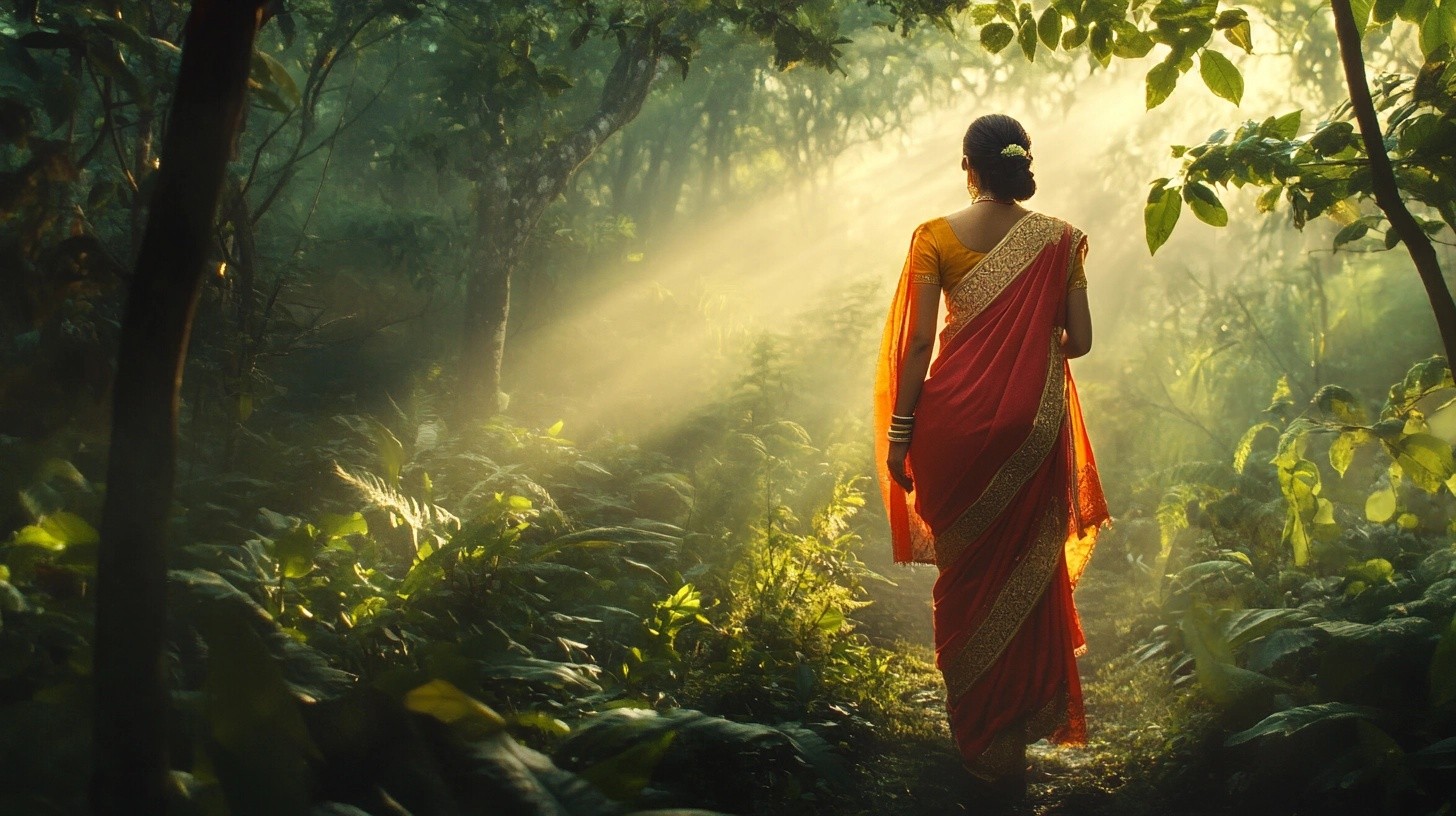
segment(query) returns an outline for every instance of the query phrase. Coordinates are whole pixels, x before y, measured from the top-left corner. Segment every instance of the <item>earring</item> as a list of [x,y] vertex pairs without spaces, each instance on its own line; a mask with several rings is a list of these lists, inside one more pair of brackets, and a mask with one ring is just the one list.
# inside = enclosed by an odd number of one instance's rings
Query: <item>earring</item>
[[979,188],[975,186],[968,181],[966,187],[969,196],[975,198],[980,194]]

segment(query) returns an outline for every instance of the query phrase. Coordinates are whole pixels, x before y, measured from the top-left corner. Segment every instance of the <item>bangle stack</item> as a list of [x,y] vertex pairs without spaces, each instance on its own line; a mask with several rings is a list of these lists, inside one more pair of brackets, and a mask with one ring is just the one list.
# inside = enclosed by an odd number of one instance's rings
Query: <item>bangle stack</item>
[[892,414],[888,434],[889,441],[893,443],[910,441],[914,423],[914,417]]

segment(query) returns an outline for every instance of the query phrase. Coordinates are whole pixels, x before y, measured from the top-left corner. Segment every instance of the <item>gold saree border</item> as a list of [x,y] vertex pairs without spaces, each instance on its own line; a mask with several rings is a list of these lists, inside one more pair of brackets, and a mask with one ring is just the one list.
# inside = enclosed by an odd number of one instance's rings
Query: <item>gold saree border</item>
[[948,699],[953,701],[969,691],[999,657],[1044,594],[1056,570],[1066,538],[1067,508],[1062,500],[1052,502],[1039,520],[1032,543],[998,594],[989,613],[959,652],[941,669],[947,685]]
[[1009,286],[1029,265],[1044,248],[1063,234],[1067,225],[1058,219],[1041,213],[1031,212],[1015,223],[1001,241],[986,254],[945,297],[947,308],[947,324],[940,334],[940,343],[943,349],[956,334]]
[[1025,484],[1041,467],[1054,446],[1063,424],[1066,404],[1065,368],[1060,343],[1061,328],[1056,328],[1051,339],[1047,372],[1031,431],[1018,449],[1009,457],[976,500],[941,535],[934,537],[935,561],[942,571],[950,566],[960,554],[988,528]]
[[1070,249],[1068,256],[1067,272],[1065,277],[1068,291],[1077,288],[1087,288],[1088,284],[1083,266],[1085,261],[1086,247],[1085,243],[1086,239],[1085,233],[1078,228],[1069,226],[1070,232]]
[[1052,735],[1066,722],[1069,696],[1064,685],[1046,705],[1026,719],[1014,723],[997,733],[980,756],[966,764],[967,771],[985,781],[992,781],[1025,770],[1026,746],[1038,739]]

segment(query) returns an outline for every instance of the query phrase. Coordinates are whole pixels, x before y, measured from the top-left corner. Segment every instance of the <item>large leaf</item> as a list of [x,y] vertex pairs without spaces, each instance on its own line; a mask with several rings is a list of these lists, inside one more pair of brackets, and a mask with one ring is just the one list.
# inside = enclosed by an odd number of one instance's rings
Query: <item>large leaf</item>
[[1402,470],[1412,481],[1424,490],[1433,493],[1439,490],[1446,481],[1456,474],[1456,461],[1451,444],[1428,433],[1414,433],[1402,437],[1391,444],[1391,450]]
[[1184,186],[1183,191],[1184,197],[1196,216],[1202,221],[1212,226],[1221,227],[1226,226],[1228,222],[1228,213],[1212,189],[1198,182],[1190,182]]
[[1240,104],[1244,90],[1244,80],[1236,66],[1219,52],[1206,49],[1200,52],[1199,66],[1200,74],[1206,85],[1215,95],[1232,102],[1236,105]]
[[1194,604],[1184,616],[1180,626],[1187,646],[1195,661],[1199,686],[1215,703],[1232,708],[1258,707],[1263,705],[1277,693],[1290,690],[1287,684],[1235,665],[1232,646],[1206,607]]
[[1062,30],[1062,18],[1060,13],[1055,7],[1049,6],[1042,13],[1037,22],[1037,34],[1042,43],[1049,49],[1055,50],[1059,46]]
[[1168,240],[1178,220],[1182,206],[1182,200],[1177,189],[1164,186],[1155,186],[1150,193],[1144,210],[1145,234],[1150,253],[1154,253]]
[[307,813],[310,797],[307,761],[318,753],[307,730],[296,699],[292,695],[277,664],[250,625],[236,607],[210,607],[197,620],[208,645],[208,667],[204,687],[204,713],[208,726],[207,753],[233,813],[273,813],[282,816]]
[[1456,0],[1434,0],[1420,25],[1419,36],[1420,45],[1423,52],[1428,57],[1444,46],[1456,45]]
[[1179,75],[1177,65],[1166,62],[1162,62],[1152,68],[1146,76],[1146,91],[1145,100],[1146,108],[1150,110],[1160,105],[1167,100],[1175,88]]
[[1268,716],[1252,727],[1229,736],[1225,741],[1225,745],[1232,746],[1258,739],[1273,737],[1287,737],[1305,728],[1318,724],[1353,719],[1377,720],[1381,715],[1381,711],[1372,707],[1341,703],[1322,703],[1286,709]]
[[465,739],[477,739],[494,734],[504,729],[506,721],[491,708],[469,696],[448,681],[437,679],[410,690],[405,696],[404,703],[407,709],[430,716],[450,726]]
[[1245,644],[1279,629],[1308,625],[1316,620],[1313,615],[1300,609],[1278,608],[1227,610],[1218,614],[1217,623],[1220,634],[1227,640],[1232,648],[1237,649]]
[[983,48],[992,53],[998,53],[1011,43],[1015,36],[1013,29],[1007,24],[1000,22],[993,22],[982,27],[980,34],[980,42]]

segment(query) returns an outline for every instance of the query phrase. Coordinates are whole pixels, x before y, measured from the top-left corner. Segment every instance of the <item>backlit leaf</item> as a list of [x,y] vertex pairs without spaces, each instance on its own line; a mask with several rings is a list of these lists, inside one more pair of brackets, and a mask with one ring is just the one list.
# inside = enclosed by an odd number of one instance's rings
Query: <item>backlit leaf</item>
[[1164,62],[1153,67],[1146,76],[1146,94],[1145,103],[1147,109],[1152,109],[1163,103],[1172,93],[1176,85],[1179,74],[1176,65]]
[[1010,44],[1015,34],[1010,26],[1001,22],[993,22],[982,27],[980,34],[980,41],[983,48],[992,53],[998,53]]
[[1176,188],[1162,188],[1153,192],[1150,196],[1144,212],[1146,240],[1151,254],[1156,252],[1169,238],[1178,220],[1182,206],[1182,200]]
[[1236,66],[1219,52],[1206,49],[1200,53],[1199,63],[1200,74],[1208,88],[1216,95],[1239,105],[1245,88],[1243,78]]
[[1205,185],[1195,182],[1191,182],[1184,187],[1184,197],[1196,216],[1202,221],[1213,226],[1220,227],[1226,226],[1228,222],[1228,213],[1214,192]]
[[1055,50],[1059,44],[1062,31],[1062,18],[1060,13],[1053,7],[1048,6],[1042,13],[1037,23],[1037,33],[1040,40],[1047,48]]
[[1374,492],[1366,499],[1365,510],[1366,518],[1370,521],[1376,523],[1384,523],[1388,521],[1394,516],[1397,506],[1397,500],[1394,491],[1387,487]]

